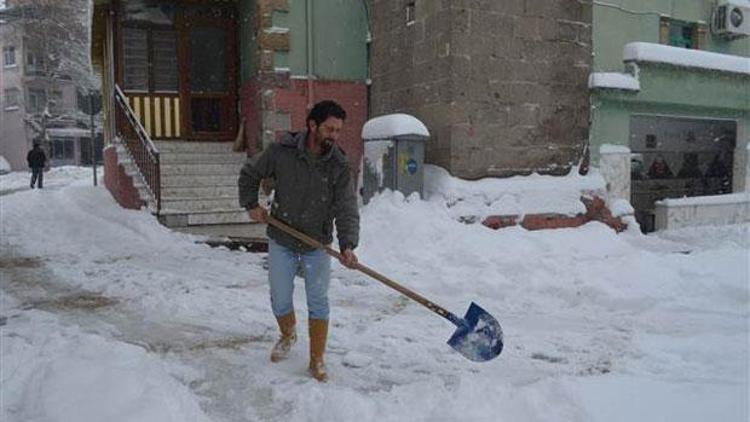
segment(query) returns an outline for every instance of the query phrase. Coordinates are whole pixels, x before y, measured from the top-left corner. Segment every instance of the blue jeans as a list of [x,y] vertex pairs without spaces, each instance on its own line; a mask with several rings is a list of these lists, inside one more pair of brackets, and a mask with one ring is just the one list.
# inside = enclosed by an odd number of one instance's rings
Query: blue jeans
[[300,262],[303,266],[309,319],[317,319],[328,320],[329,316],[328,291],[330,276],[331,259],[324,250],[318,249],[304,253],[299,253],[280,245],[269,238],[269,277],[272,312],[278,317],[286,315],[294,311],[293,299],[294,279]]

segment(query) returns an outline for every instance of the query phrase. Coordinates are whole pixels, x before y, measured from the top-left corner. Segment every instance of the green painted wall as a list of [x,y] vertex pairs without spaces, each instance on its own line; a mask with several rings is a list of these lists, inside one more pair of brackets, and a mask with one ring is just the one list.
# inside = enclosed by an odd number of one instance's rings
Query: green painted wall
[[[320,79],[331,80],[364,80],[367,75],[366,41],[367,33],[367,21],[364,0],[309,0],[312,7],[313,61],[311,73]],[[290,12],[284,17],[290,29],[291,48],[288,54],[287,64],[293,75],[308,75],[307,54],[307,35],[306,0],[289,0]],[[274,15],[274,26],[278,16]]]
[[[630,145],[630,120],[633,115],[644,114],[682,117],[728,119],[736,120],[738,125],[738,151],[747,145],[750,134],[750,75],[732,74],[723,72],[681,68],[673,66],[650,63],[640,63],[638,74],[641,90],[637,92],[598,89],[592,92],[592,121],[589,134],[593,163],[598,164],[599,148],[602,144]],[[623,48],[627,43],[637,41],[659,43],[660,15],[687,22],[709,23],[714,0],[595,0],[593,12],[593,46],[594,53],[593,72],[624,72]],[[712,35],[709,29],[704,50],[727,54],[750,57],[750,37],[731,41]]]
[[[676,20],[709,23],[714,2],[713,0],[598,0],[594,3],[593,14],[593,27],[594,71],[622,71],[622,48],[629,42],[639,41],[658,43],[660,16],[664,15]],[[727,54],[746,56],[750,56],[750,37],[732,41],[713,36],[708,32],[706,50]]]
[[252,77],[257,68],[257,40],[255,34],[255,0],[241,0],[238,5],[239,13],[238,33],[239,39],[240,69],[240,83],[243,84]]
[[692,69],[688,70],[666,65],[640,63],[640,77],[641,91],[636,93],[616,90],[599,90],[592,97],[592,122],[590,130],[590,138],[594,162],[598,162],[598,150],[602,144],[611,144],[629,146],[630,117],[634,114],[643,114],[703,118],[732,119],[738,122],[738,147],[746,146],[750,132],[750,75],[744,75]]
[[[364,80],[367,76],[368,63],[366,53],[367,17],[364,0],[309,0],[312,10],[312,68],[309,72],[319,79],[328,80]],[[274,12],[272,18],[273,26],[290,29],[290,52],[275,52],[274,66],[289,68],[292,75],[303,76],[308,74],[306,0],[289,0],[289,12]],[[240,29],[241,79],[243,83],[256,72],[258,67],[256,50],[257,44],[255,37],[255,0],[241,0],[239,4],[240,12]]]

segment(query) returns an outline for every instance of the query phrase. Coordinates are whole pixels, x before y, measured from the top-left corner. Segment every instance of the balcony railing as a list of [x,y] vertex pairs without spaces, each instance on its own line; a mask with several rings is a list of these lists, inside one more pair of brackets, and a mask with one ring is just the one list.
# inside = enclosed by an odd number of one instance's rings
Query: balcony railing
[[156,204],[157,216],[161,209],[161,185],[160,162],[160,154],[148,133],[144,128],[129,105],[127,98],[119,86],[115,85],[116,131],[133,159],[151,194]]

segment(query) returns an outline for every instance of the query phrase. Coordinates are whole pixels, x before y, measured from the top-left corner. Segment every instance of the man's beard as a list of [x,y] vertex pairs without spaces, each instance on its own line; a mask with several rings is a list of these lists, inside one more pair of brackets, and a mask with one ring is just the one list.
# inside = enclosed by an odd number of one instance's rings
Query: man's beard
[[321,151],[322,153],[326,153],[331,149],[335,142],[332,138],[323,138],[320,145],[321,145]]

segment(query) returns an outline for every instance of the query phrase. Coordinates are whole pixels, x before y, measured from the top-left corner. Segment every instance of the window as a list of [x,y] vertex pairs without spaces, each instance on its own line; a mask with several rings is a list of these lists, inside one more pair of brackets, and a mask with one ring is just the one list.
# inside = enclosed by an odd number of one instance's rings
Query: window
[[705,24],[682,21],[664,17],[661,21],[660,36],[660,42],[667,45],[684,48],[693,49],[700,49],[705,45],[705,41],[707,28]]
[[674,198],[732,193],[734,153],[736,147],[737,125],[736,121],[681,118],[646,115],[633,115],[630,120],[631,178],[631,203],[635,209],[635,216],[644,232],[653,231],[655,226],[655,202],[667,198]]
[[153,90],[162,92],[177,92],[179,87],[178,72],[177,49],[177,38],[176,31],[172,30],[154,30],[152,33],[152,42],[153,72],[152,76],[153,82]]
[[31,75],[44,75],[44,62],[41,56],[34,52],[27,52],[26,69],[26,74]]
[[675,21],[671,21],[669,31],[669,45],[678,47],[689,48],[694,48],[693,42],[694,34],[694,26],[685,22]]
[[191,90],[194,92],[223,92],[226,86],[225,81],[226,77],[225,66],[226,61],[225,56],[225,49],[226,43],[224,30],[220,28],[195,28],[191,33],[191,50],[193,53],[191,56]]
[[[80,139],[80,163],[83,165],[88,165],[92,164],[91,159],[91,145],[90,138],[86,137]],[[95,147],[95,155],[97,163],[103,163],[103,139],[100,134],[96,136]]]
[[74,151],[75,147],[73,138],[52,138],[52,158],[56,159],[69,160],[74,158]]
[[406,4],[405,10],[406,24],[407,26],[412,25],[415,23],[415,1],[411,1]]
[[32,113],[38,113],[43,112],[46,105],[47,100],[45,91],[43,89],[39,89],[29,88],[28,91],[27,110]]
[[124,89],[129,90],[144,91],[177,92],[179,83],[177,53],[177,35],[175,30],[169,29],[148,29],[140,27],[136,28],[124,27],[123,34]]
[[19,90],[16,88],[12,88],[8,89],[5,89],[4,94],[4,110],[14,110],[19,108],[19,102],[18,98]]
[[16,61],[15,48],[14,46],[3,47],[3,63],[5,67],[11,67],[17,65]]
[[61,91],[52,91],[52,97],[50,103],[50,111],[54,113],[61,113],[64,108],[62,93]]
[[148,91],[148,33],[146,29],[130,28],[123,28],[124,89],[129,90],[133,90]]

